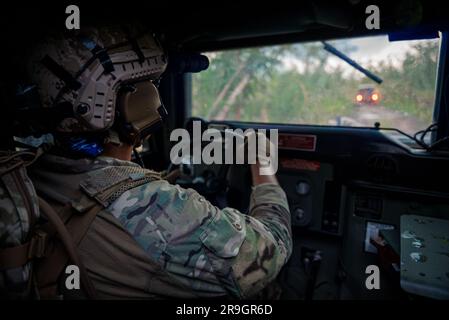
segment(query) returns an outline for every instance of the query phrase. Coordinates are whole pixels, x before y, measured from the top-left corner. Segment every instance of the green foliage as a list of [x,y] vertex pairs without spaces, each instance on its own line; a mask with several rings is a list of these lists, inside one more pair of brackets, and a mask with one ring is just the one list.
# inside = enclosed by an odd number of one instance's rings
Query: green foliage
[[[329,54],[324,50],[321,42],[271,47],[218,52],[209,54],[211,62],[210,69],[193,77],[193,115],[202,117],[222,120],[226,119],[246,121],[303,124],[329,124],[337,117],[350,117],[355,113],[354,99],[360,84],[370,82],[365,78],[360,78],[359,74],[355,71],[348,75],[339,67],[330,68],[328,64]],[[434,41],[422,41],[412,46],[412,50],[407,52],[400,66],[389,61],[384,61],[376,66],[367,66],[385,81],[377,88],[381,91],[382,105],[386,108],[400,112],[407,116],[416,118],[421,123],[429,124],[432,116],[435,85],[438,44]],[[332,44],[349,55],[356,49],[346,41],[339,41]],[[285,67],[286,61],[300,61],[302,66],[300,70]]]
[[390,62],[385,62],[372,69],[384,79],[384,83],[381,87],[383,98],[383,103],[391,108],[405,113],[427,122],[432,118],[436,78],[436,67],[438,55],[438,43],[434,42],[423,42],[412,45],[413,50],[407,52],[404,60],[401,66],[396,67]]

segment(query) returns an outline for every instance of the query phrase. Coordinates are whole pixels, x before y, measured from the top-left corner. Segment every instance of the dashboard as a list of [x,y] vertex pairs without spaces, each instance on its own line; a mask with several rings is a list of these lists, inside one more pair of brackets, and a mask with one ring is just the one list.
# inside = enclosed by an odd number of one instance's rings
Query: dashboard
[[[447,219],[449,214],[449,158],[447,154],[435,153],[427,154],[416,148],[402,137],[372,128],[342,128],[311,126],[298,126],[212,122],[207,124],[207,128],[216,128],[222,131],[228,128],[245,130],[249,128],[278,129],[279,165],[277,175],[280,184],[286,193],[290,207],[294,246],[292,257],[285,269],[285,287],[290,288],[290,298],[300,298],[308,294],[300,295],[310,278],[310,271],[304,261],[319,257],[319,266],[312,280],[328,283],[319,290],[306,289],[316,298],[329,299],[344,299],[343,283],[349,293],[348,297],[372,298],[394,296],[399,286],[398,280],[383,279],[382,286],[385,290],[378,292],[368,291],[363,285],[366,265],[377,264],[379,258],[370,241],[382,229],[393,231],[393,242],[399,242],[400,216],[415,215]],[[246,212],[248,201],[233,202],[231,198],[243,199],[248,196],[240,192],[233,195],[229,191],[228,173],[230,165],[189,165],[185,170],[190,174],[190,178],[181,182],[182,186],[195,188],[214,204],[220,207],[231,206]],[[241,175],[240,179],[250,180],[250,176]],[[337,284],[335,279],[341,277]]]

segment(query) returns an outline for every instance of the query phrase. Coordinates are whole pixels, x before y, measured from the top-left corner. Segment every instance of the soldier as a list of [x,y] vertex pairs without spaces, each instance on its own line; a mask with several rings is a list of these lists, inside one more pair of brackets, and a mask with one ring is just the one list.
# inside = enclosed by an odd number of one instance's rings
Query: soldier
[[[58,212],[70,231],[71,222],[88,216],[86,232],[71,232],[81,259],[99,298],[114,299],[220,297],[247,298],[254,297],[273,281],[289,258],[292,250],[290,215],[286,196],[274,176],[259,176],[259,164],[251,165],[253,186],[248,216],[232,208],[218,209],[192,189],[184,189],[161,178],[159,173],[142,168],[131,161],[132,150],[160,126],[165,113],[155,84],[166,68],[167,62],[164,53],[152,35],[135,27],[128,30],[117,27],[100,27],[75,35],[51,36],[33,50],[26,66],[29,79],[38,91],[41,105],[49,110],[41,120],[42,127],[53,134],[55,142],[53,148],[42,156],[33,167],[31,176],[38,193]],[[49,261],[37,265],[40,295],[44,297],[59,290],[68,298],[74,293],[64,288],[61,268],[54,268]]]

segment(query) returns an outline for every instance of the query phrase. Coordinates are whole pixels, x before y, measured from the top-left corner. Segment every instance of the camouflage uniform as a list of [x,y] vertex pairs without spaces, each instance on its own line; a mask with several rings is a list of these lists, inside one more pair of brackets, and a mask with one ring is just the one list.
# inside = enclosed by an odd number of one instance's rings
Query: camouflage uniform
[[[16,153],[0,151],[0,250],[21,245],[27,241],[30,231],[39,217],[39,211],[37,201],[37,196],[34,188],[26,173],[25,166],[27,162],[26,157],[27,152]],[[26,287],[31,273],[31,262],[19,267],[9,267],[3,268],[0,261],[0,297],[8,294],[10,298],[22,298],[28,295],[30,290]],[[18,162],[23,165],[17,166]]]
[[[99,204],[103,207],[96,216],[87,233],[78,245],[81,257],[100,296],[106,298],[211,297],[221,296],[248,297],[258,292],[274,279],[291,254],[290,214],[285,194],[279,186],[268,184],[255,187],[252,193],[250,215],[245,215],[231,208],[219,210],[193,190],[185,190],[160,179],[156,173],[141,168],[133,163],[106,158],[72,160],[52,155],[44,155],[29,173],[39,194],[63,217],[66,210],[73,214],[61,218],[67,224],[74,214],[84,214]],[[43,108],[58,108],[61,104],[72,106],[73,112],[61,112],[62,118],[52,130],[68,133],[108,132],[107,142],[120,143],[118,133],[111,128],[115,120],[118,91],[122,84],[130,81],[134,83],[158,79],[167,67],[165,55],[153,36],[138,26],[132,27],[128,35],[120,26],[105,26],[78,33],[50,35],[31,51],[24,68],[30,80],[37,88]],[[142,110],[143,114],[130,122],[133,131],[121,134],[135,137],[148,134],[149,129],[160,122],[159,105],[154,120],[150,116],[153,110]],[[51,286],[41,278],[42,289]],[[115,70],[106,72],[105,64]],[[42,266],[36,270],[51,270]]]
[[[98,215],[80,246],[80,251],[89,273],[102,297],[112,298],[117,297],[124,298],[121,286],[131,286],[130,281],[137,287],[143,288],[141,294],[134,290],[125,297],[132,298],[162,297],[165,284],[155,286],[150,284],[158,278],[156,274],[149,279],[134,279],[140,277],[130,266],[141,263],[155,263],[168,274],[168,280],[161,281],[166,284],[172,282],[178,286],[167,295],[182,297],[208,297],[229,296],[237,298],[248,298],[256,294],[275,278],[291,254],[292,246],[289,209],[285,193],[277,184],[263,184],[253,188],[248,216],[232,208],[220,209],[212,205],[194,190],[172,185],[154,175],[153,180],[129,189],[105,205],[105,209]],[[142,169],[134,163],[101,156],[93,160],[74,160],[53,156],[45,156],[41,168],[36,169],[37,174],[33,178],[38,191],[53,189],[53,198],[63,198],[71,193],[66,189],[77,188],[74,177],[81,174],[95,179],[95,173],[110,168],[119,171],[123,168],[144,170],[145,174],[153,174],[148,170]],[[116,239],[121,228],[125,230],[142,252],[132,254]],[[102,220],[109,220],[114,227],[107,232],[98,227]],[[112,284],[120,274],[127,274],[128,278],[119,285]],[[72,201],[75,206],[84,203],[78,200],[77,204]],[[101,271],[96,264],[103,264]],[[125,269],[113,271],[120,266]],[[120,259],[116,254],[125,254]]]

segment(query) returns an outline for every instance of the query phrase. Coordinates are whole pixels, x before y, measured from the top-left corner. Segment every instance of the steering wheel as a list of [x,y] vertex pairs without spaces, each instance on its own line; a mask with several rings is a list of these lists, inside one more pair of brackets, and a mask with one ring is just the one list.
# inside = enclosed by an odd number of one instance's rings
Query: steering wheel
[[[217,176],[213,175],[209,177],[203,174],[203,178],[206,180],[205,186],[206,190],[200,190],[206,193],[209,193],[218,188],[226,188],[226,206],[235,208],[242,212],[246,212],[248,208],[250,198],[252,181],[250,167],[248,164],[222,164],[220,170],[218,170]],[[202,118],[192,117],[186,122],[185,127],[192,136],[193,130],[193,121],[199,121],[201,125],[201,135],[209,127],[209,123]],[[234,159],[233,163],[235,163],[236,150],[234,150]],[[225,154],[225,150],[223,150],[223,154]]]

